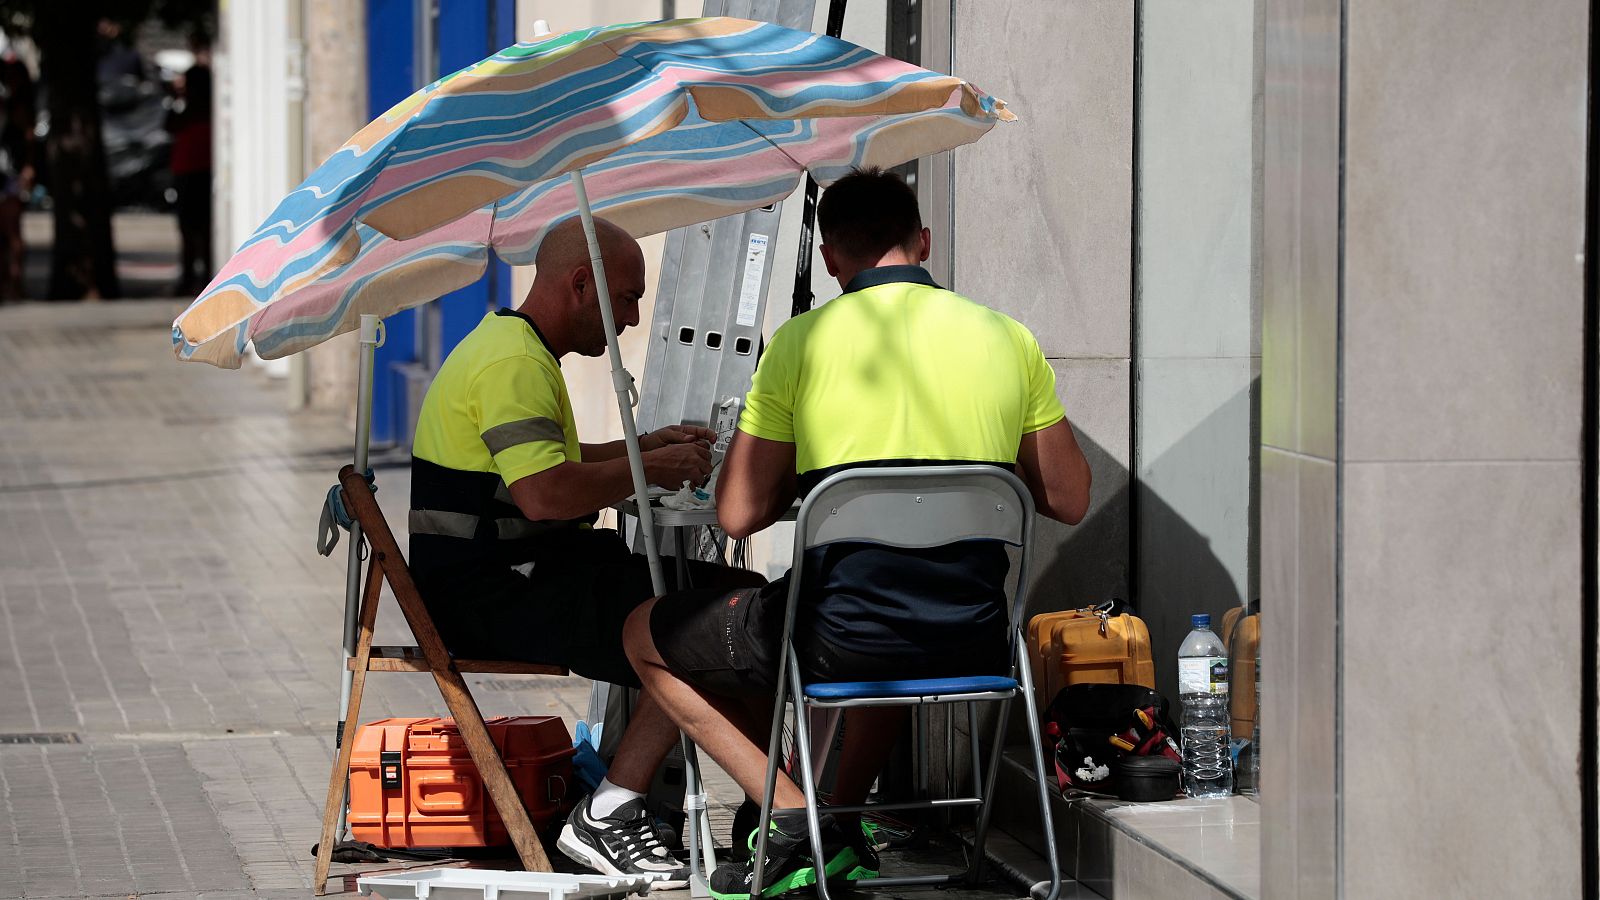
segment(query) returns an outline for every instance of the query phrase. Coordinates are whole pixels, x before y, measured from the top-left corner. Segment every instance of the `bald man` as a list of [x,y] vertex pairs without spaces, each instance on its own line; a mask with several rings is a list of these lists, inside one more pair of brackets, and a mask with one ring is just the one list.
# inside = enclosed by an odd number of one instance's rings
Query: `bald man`
[[[571,218],[552,229],[537,251],[535,282],[520,307],[491,312],[446,358],[424,399],[414,439],[410,551],[414,578],[448,648],[456,657],[522,660],[560,665],[587,677],[633,687],[641,686],[622,648],[622,628],[630,612],[654,594],[645,560],[631,553],[617,532],[593,527],[599,511],[635,493],[623,442],[580,443],[560,362],[565,355],[601,356],[608,347],[592,265],[580,221]],[[605,782],[570,815],[557,844],[568,857],[609,875],[661,874],[657,888],[682,887],[688,874],[659,843],[642,800],[655,772],[679,736],[649,692],[641,695]],[[710,472],[711,430],[680,424],[640,437],[645,473],[650,483],[668,487],[703,482]],[[617,331],[640,323],[639,302],[645,291],[644,255],[632,237],[612,223],[595,219]],[[759,586],[763,579],[741,570],[691,563],[690,576],[694,586]]]

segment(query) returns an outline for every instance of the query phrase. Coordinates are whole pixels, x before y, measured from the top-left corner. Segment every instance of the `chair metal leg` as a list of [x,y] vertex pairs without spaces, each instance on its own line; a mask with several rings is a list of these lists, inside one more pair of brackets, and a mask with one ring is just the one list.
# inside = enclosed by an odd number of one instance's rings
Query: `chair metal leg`
[[[954,707],[950,704],[945,704],[940,707],[943,724],[944,752],[944,797],[957,797],[956,786],[957,781],[954,770]],[[943,826],[948,829],[953,828],[954,818],[950,812],[946,811],[943,816]]]
[[802,777],[802,788],[805,799],[805,808],[816,877],[815,889],[820,900],[831,900],[826,883],[827,875],[825,868],[826,863],[820,831],[820,819],[810,750],[811,746],[807,710],[804,702],[803,687],[797,661],[791,656],[789,662],[791,690],[793,694],[796,710],[796,731]]
[[[1049,892],[1043,900],[1058,900],[1061,889],[1061,877],[1050,804],[1049,787],[1046,778],[1038,717],[1034,715],[1032,706],[1033,686],[1028,660],[1019,660],[1022,695],[1029,706],[1027,717],[1037,793],[1051,879]],[[998,768],[1000,747],[997,746],[996,768]],[[1019,634],[1018,653],[1020,658],[1022,645]]]
[[978,795],[984,799],[979,811],[973,846],[973,857],[969,865],[968,880],[977,881],[982,878],[986,860],[984,850],[993,808],[994,787],[1002,760],[1007,717],[1012,699],[1000,700],[989,765],[982,789]]
[[[979,725],[977,714],[977,701],[969,701],[965,704],[968,721],[968,748],[971,771],[971,794],[980,798],[980,807],[991,802],[992,798],[987,794],[981,793],[983,784],[981,761],[981,743],[978,736]],[[970,881],[975,873],[981,875],[982,863],[977,861],[983,856],[982,848],[975,843],[973,857],[969,862],[967,876]],[[981,815],[981,808],[977,812]]]
[[711,872],[715,867],[715,858],[710,835],[704,787],[700,777],[696,748],[686,735],[681,740],[685,771],[685,807],[690,859],[690,889],[692,897],[710,897],[707,885]]
[[[766,842],[768,831],[767,827],[772,811],[772,801],[782,748],[781,742],[788,682],[787,669],[791,652],[790,643],[786,638],[782,643],[776,681],[774,709],[769,737],[767,767],[757,829],[757,838],[752,867],[752,896],[760,897],[764,874]],[[809,754],[809,745],[799,749],[802,754]]]
[[930,712],[927,707],[917,706],[915,716],[915,729],[913,737],[915,758],[918,775],[919,798],[925,800],[931,799],[931,778],[929,752],[930,725],[929,720]]
[[981,762],[981,747],[978,735],[977,701],[968,701],[965,705],[967,710],[968,721],[969,752],[972,780],[972,788],[975,794],[979,790],[982,783]]

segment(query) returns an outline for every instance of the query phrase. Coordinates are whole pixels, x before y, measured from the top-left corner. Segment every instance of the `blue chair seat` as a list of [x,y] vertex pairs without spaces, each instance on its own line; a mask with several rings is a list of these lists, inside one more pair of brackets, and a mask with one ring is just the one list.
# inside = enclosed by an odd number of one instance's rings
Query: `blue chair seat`
[[806,697],[819,700],[840,700],[874,698],[894,698],[1015,691],[1019,683],[1013,678],[1001,676],[970,676],[904,680],[816,683],[805,685],[804,690]]

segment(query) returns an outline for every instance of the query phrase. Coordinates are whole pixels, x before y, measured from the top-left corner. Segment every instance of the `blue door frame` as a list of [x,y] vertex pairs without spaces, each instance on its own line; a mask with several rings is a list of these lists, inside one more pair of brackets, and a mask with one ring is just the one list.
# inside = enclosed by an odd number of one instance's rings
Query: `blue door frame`
[[[455,71],[514,43],[514,0],[368,0],[366,21],[369,118],[375,118],[441,73]],[[510,268],[492,255],[486,273],[478,282],[447,294],[432,304],[394,314],[386,320],[386,342],[378,349],[374,373],[373,443],[390,446],[410,443],[408,386],[420,369],[429,373],[489,310],[510,303]],[[432,47],[431,59],[423,59],[423,47]]]

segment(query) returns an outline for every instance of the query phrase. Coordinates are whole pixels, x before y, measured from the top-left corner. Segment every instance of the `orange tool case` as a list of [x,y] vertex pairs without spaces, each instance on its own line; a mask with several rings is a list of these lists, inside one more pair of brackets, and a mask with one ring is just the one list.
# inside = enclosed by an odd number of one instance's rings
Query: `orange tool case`
[[1036,695],[1034,700],[1041,713],[1063,687],[1080,683],[1136,684],[1154,689],[1155,681],[1150,639],[1145,623],[1137,617],[1126,613],[1111,615],[1088,608],[1035,615],[1028,624],[1026,636]]
[[[350,808],[348,819],[353,838],[385,848],[502,846],[511,842],[452,718],[389,718],[362,725],[356,733],[349,774]],[[574,748],[563,721],[554,715],[489,718],[485,723],[536,828],[542,830],[560,819],[575,799],[572,760]]]

